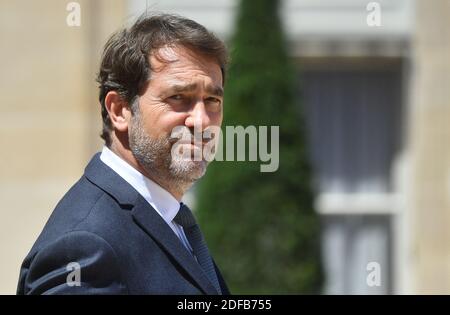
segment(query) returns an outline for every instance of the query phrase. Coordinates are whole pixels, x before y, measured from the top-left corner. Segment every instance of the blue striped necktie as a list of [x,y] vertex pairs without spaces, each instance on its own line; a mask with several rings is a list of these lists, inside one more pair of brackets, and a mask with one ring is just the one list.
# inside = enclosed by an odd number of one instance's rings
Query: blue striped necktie
[[177,214],[174,219],[176,223],[183,227],[184,232],[193,250],[193,252],[199,264],[208,278],[221,295],[221,290],[219,284],[217,276],[212,259],[210,255],[204,238],[196,221],[194,216],[189,208],[185,204],[181,203],[180,208]]

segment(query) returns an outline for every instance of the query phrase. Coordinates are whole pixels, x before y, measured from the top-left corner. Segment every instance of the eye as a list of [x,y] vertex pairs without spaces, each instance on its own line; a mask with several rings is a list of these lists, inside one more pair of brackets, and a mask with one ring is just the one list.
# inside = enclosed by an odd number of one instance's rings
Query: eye
[[181,100],[183,99],[183,95],[179,94],[177,94],[170,96],[169,99],[176,100]]
[[213,97],[208,97],[206,100],[206,102],[211,103],[220,104],[221,102],[221,100],[217,98]]
[[205,99],[205,105],[208,106],[209,110],[213,112],[217,112],[221,110],[221,100],[215,97],[209,97]]

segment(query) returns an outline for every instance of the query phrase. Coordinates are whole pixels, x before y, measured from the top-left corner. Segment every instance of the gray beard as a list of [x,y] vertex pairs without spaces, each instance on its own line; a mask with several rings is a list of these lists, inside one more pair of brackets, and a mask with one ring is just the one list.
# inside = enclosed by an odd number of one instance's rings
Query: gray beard
[[155,177],[154,180],[167,186],[176,188],[184,191],[205,174],[208,163],[205,160],[199,161],[188,160],[176,157],[172,157],[171,150],[172,146],[169,140],[169,136],[158,138],[153,138],[146,133],[142,125],[142,120],[139,111],[136,111],[132,118],[129,133],[129,140],[130,148],[135,158],[150,176]]

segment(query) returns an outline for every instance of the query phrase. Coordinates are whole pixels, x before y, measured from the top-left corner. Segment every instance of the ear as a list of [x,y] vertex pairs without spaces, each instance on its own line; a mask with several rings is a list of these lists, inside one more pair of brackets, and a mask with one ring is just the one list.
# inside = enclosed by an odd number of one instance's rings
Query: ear
[[126,101],[115,91],[109,91],[105,97],[105,106],[108,112],[113,128],[118,131],[123,132],[127,132],[129,124],[131,117],[131,111],[130,107]]

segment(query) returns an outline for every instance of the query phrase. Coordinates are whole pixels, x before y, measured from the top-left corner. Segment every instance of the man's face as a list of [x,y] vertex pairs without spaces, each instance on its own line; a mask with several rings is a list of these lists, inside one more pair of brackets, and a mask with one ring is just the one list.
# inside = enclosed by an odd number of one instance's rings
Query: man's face
[[[192,182],[201,177],[205,173],[208,162],[203,158],[198,160],[193,158],[195,154],[203,152],[203,148],[209,139],[198,142],[199,146],[192,145],[190,140],[183,144],[179,144],[179,140],[173,131],[182,128],[184,132],[183,139],[194,134],[194,127],[200,138],[205,130],[218,129],[222,122],[223,113],[222,108],[223,101],[222,74],[220,67],[215,60],[209,58],[182,47],[163,47],[149,57],[152,70],[150,80],[144,93],[139,98],[139,110],[133,114],[129,127],[130,148],[138,162],[150,174],[169,181]],[[172,153],[172,148],[177,141],[177,153],[183,152],[183,157]],[[186,159],[186,153],[192,158]]]

